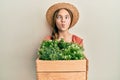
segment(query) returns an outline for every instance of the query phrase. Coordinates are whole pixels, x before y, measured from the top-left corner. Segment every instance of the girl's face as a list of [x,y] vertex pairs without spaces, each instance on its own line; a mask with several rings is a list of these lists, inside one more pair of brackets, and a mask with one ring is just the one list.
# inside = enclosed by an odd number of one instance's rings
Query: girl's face
[[59,31],[64,31],[68,30],[71,22],[71,18],[70,15],[67,10],[63,9],[61,9],[58,13],[56,17],[56,25]]

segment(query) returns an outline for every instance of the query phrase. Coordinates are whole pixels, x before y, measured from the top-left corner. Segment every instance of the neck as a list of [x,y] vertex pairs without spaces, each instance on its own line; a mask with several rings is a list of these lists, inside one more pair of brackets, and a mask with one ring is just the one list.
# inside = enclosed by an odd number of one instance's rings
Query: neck
[[67,31],[64,32],[64,31],[57,33],[59,34],[59,38],[65,38],[71,34]]
[[72,40],[72,34],[67,31],[63,32],[59,32],[59,35],[58,39],[59,41],[62,37],[66,42],[71,42]]

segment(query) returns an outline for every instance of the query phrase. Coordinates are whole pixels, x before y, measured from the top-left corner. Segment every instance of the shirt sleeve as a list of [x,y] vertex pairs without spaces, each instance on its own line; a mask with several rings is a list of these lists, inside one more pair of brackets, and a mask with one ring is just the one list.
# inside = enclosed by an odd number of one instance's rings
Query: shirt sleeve
[[46,40],[51,40],[51,36],[47,36],[43,39]]
[[75,35],[73,35],[73,42],[79,44],[81,46],[83,46],[83,39]]

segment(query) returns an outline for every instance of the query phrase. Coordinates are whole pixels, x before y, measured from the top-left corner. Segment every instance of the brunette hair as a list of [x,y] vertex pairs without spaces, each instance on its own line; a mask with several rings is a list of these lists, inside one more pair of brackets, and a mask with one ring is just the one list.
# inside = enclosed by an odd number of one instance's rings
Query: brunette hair
[[[56,18],[58,14],[61,9],[65,9],[69,14],[71,18],[71,21],[70,26],[71,26],[72,21],[73,19],[73,15],[71,11],[69,9],[65,8],[61,8],[57,10],[56,10],[53,15],[52,22],[52,29],[53,27],[52,34],[52,40],[58,39],[58,29],[56,23]],[[70,28],[70,27],[69,27],[69,28]]]

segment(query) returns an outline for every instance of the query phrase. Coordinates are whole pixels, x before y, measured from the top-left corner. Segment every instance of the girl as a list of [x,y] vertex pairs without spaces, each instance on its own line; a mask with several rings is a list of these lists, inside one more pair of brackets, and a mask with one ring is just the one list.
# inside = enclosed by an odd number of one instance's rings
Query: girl
[[76,43],[78,44],[82,46],[83,46],[83,39],[82,39],[79,37],[75,35],[70,33],[69,30],[72,26],[73,27],[78,20],[79,16],[79,13],[77,9],[72,4],[66,3],[59,3],[55,4],[49,8],[46,14],[46,17],[49,24],[51,25],[52,29],[52,33],[51,35],[46,37],[45,40],[60,40],[61,38],[65,40],[63,41]]

